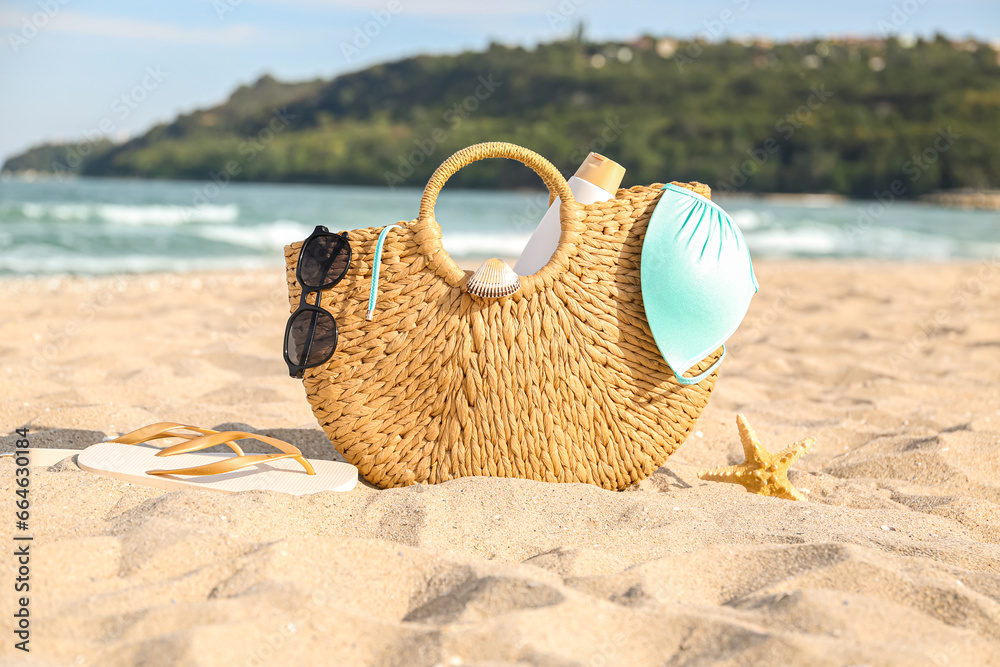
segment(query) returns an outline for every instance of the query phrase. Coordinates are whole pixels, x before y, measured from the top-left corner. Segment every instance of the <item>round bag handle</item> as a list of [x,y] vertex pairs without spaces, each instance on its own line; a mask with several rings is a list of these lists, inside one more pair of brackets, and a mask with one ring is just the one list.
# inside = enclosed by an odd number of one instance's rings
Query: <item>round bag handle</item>
[[567,266],[569,258],[575,255],[585,227],[583,206],[576,202],[565,178],[548,160],[531,150],[506,142],[486,142],[470,146],[457,152],[444,161],[431,176],[422,195],[415,231],[415,238],[428,258],[428,265],[454,286],[462,285],[466,276],[443,247],[440,225],[436,221],[434,208],[440,191],[451,176],[463,167],[479,160],[490,158],[505,158],[519,161],[534,170],[546,185],[552,198],[558,195],[561,199],[560,218],[562,230],[558,246],[547,264],[533,275],[521,277],[522,290],[517,294],[530,295],[537,287],[550,284]]

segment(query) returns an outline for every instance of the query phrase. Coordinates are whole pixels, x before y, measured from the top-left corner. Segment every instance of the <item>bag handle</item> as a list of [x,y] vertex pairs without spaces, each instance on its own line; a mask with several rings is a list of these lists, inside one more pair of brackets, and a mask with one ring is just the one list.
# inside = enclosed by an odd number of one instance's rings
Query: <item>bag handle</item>
[[522,277],[520,295],[528,296],[537,288],[549,285],[566,269],[570,258],[576,254],[585,227],[583,206],[576,202],[565,178],[548,160],[531,150],[507,142],[487,142],[470,146],[457,152],[444,161],[429,179],[422,196],[417,222],[414,226],[415,238],[428,258],[428,265],[453,286],[464,285],[466,273],[460,269],[444,248],[441,239],[441,229],[436,220],[434,208],[441,190],[450,177],[463,167],[479,160],[490,158],[505,158],[519,161],[534,170],[546,185],[552,198],[558,195],[561,199],[560,219],[562,230],[558,246],[547,264],[534,274]]

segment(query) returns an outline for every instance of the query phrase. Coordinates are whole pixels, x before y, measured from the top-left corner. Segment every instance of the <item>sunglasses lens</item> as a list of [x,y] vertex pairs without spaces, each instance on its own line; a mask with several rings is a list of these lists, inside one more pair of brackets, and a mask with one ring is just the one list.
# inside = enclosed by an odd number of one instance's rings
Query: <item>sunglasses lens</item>
[[310,240],[302,249],[298,267],[300,277],[303,287],[314,289],[321,288],[338,280],[346,273],[350,259],[349,245],[345,238],[338,235],[331,234],[318,236]]
[[293,365],[309,367],[324,363],[332,357],[337,345],[338,331],[335,320],[328,312],[311,310],[299,310],[289,322],[285,347],[289,360]]

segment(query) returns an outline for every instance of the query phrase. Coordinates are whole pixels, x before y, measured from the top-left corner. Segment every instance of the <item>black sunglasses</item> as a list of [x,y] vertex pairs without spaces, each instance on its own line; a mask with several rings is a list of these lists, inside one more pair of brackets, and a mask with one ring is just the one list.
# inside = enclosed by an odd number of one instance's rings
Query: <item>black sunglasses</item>
[[[302,289],[299,306],[288,319],[284,340],[284,357],[291,377],[302,378],[305,370],[326,363],[333,355],[337,347],[338,329],[334,317],[320,306],[321,292],[334,286],[344,278],[350,265],[351,257],[351,248],[346,231],[338,235],[321,226],[317,226],[310,236],[303,242],[296,269],[296,278]],[[307,298],[312,293],[316,293],[315,305],[308,303]]]

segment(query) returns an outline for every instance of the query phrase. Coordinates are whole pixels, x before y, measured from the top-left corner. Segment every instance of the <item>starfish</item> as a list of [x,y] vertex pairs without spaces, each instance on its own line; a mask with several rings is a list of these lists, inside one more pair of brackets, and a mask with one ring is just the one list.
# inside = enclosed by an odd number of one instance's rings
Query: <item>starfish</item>
[[741,440],[745,453],[745,462],[741,464],[700,471],[697,476],[704,480],[740,484],[746,488],[748,492],[791,500],[806,500],[805,496],[792,486],[787,477],[787,473],[792,464],[806,453],[815,443],[815,438],[810,438],[794,443],[778,453],[771,453],[764,449],[743,414],[738,414],[737,421]]

